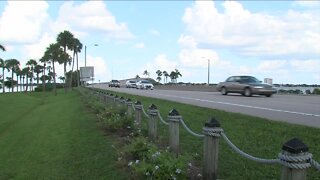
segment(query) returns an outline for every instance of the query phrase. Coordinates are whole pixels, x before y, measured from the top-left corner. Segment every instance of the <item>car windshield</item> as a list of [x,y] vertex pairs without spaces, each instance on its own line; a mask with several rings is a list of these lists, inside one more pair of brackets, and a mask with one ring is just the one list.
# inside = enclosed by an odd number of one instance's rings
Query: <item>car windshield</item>
[[141,81],[141,83],[147,84],[151,83],[148,81]]
[[131,83],[137,83],[134,81],[128,81]]
[[112,82],[120,82],[117,80],[112,80]]

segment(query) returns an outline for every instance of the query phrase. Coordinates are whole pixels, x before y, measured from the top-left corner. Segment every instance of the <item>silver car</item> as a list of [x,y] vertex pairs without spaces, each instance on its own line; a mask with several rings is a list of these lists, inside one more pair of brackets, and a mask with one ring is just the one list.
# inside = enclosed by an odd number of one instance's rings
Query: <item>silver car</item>
[[153,90],[154,87],[152,83],[146,80],[140,80],[142,81],[138,81],[136,84],[136,88],[139,89],[148,89]]
[[275,88],[272,85],[263,83],[256,78],[251,76],[231,76],[224,82],[220,82],[217,86],[217,90],[221,92],[223,95],[227,95],[229,93],[239,93],[243,95],[248,97],[254,94],[259,95],[265,95],[266,97],[270,97],[277,92]]
[[136,88],[136,81],[132,80],[128,80],[126,83],[126,87],[129,88]]

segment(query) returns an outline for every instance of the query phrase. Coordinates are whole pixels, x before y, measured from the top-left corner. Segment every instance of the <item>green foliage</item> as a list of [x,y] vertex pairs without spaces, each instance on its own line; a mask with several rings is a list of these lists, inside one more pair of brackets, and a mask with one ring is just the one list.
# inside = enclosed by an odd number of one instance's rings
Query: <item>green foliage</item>
[[[48,91],[52,91],[54,87],[53,84],[54,83],[46,83],[45,86],[45,90]],[[39,84],[39,86],[35,88],[35,91],[38,92],[42,92],[43,90],[43,84]],[[56,86],[57,89],[62,88],[63,88],[63,85],[59,83],[57,83]]]
[[147,139],[141,136],[139,136],[132,139],[129,144],[125,145],[126,146],[121,147],[120,156],[123,155],[127,157],[126,159],[129,159],[128,166],[134,173],[134,179],[187,179],[188,175],[188,168],[190,164],[190,160],[191,160],[190,156],[184,155],[180,155],[178,158],[168,151],[168,149],[164,150],[160,150],[157,146],[147,141]]
[[126,110],[127,109],[118,107],[116,108],[112,106],[106,108],[98,114],[98,118],[102,125],[104,127],[112,131],[115,131],[120,129],[131,128],[133,127],[133,122],[132,118],[130,118],[126,117]]
[[320,95],[320,88],[315,88],[312,93],[315,94]]

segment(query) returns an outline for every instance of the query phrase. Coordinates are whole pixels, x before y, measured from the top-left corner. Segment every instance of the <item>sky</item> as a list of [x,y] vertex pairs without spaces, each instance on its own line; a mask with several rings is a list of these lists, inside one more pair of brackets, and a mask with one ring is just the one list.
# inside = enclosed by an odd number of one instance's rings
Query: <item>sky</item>
[[[182,75],[177,82],[208,83],[208,66],[210,70],[210,83],[218,83],[233,75],[249,75],[254,76],[263,81],[264,78],[273,78],[273,83],[284,84],[320,84],[320,1],[212,1],[208,0],[194,1],[189,0],[181,1],[51,1],[0,1],[0,44],[4,45],[7,51],[0,53],[2,59],[19,59],[22,68],[29,59],[39,60],[48,46],[56,41],[57,35],[65,30],[69,31],[87,47],[86,52],[87,66],[94,66],[95,76],[95,82],[107,82],[113,79],[123,79],[132,78],[138,75],[143,78],[145,69],[150,73],[150,77],[156,79],[156,70],[170,72],[177,68]],[[79,67],[84,66],[85,52],[84,47],[79,55]],[[63,76],[63,66],[59,65],[57,69],[57,77]],[[70,65],[66,70],[72,70]]]

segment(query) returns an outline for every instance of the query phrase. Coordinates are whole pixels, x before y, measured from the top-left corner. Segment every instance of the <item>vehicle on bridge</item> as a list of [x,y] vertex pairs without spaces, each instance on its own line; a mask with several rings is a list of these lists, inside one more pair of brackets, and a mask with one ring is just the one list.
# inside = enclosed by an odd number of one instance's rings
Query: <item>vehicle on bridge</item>
[[109,87],[116,87],[120,88],[120,82],[117,80],[111,80],[109,83]]
[[146,80],[141,80],[136,83],[136,88],[139,89],[149,89],[153,90],[154,86],[153,85],[150,81]]
[[275,88],[272,85],[263,83],[256,78],[251,76],[232,76],[228,78],[224,82],[220,82],[217,86],[217,90],[223,95],[227,95],[229,93],[239,93],[243,95],[248,97],[254,95],[252,94],[261,95],[265,95],[266,97],[270,97],[277,92]]
[[126,88],[136,88],[136,81],[132,80],[128,80],[127,82],[126,80]]

